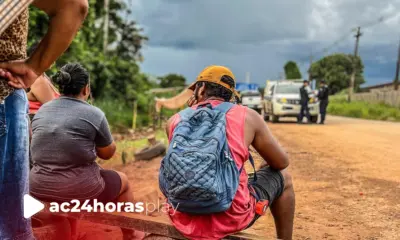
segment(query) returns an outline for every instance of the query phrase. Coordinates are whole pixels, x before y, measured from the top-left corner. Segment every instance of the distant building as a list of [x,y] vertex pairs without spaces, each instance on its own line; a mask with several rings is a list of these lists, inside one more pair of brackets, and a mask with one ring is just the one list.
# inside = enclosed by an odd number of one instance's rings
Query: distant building
[[378,92],[385,91],[389,91],[394,90],[394,83],[392,82],[388,83],[386,83],[374,85],[369,86],[360,88],[360,92],[373,92],[380,91]]

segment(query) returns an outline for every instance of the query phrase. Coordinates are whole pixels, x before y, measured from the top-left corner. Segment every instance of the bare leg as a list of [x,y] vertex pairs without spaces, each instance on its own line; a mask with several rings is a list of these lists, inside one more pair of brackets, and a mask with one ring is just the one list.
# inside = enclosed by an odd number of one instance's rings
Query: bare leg
[[[134,200],[132,190],[131,192],[129,181],[127,177],[124,173],[118,172],[117,172],[119,175],[121,179],[121,187],[120,194],[117,200],[119,202],[130,202],[134,203]],[[132,229],[125,229],[121,228],[123,234],[123,238],[124,240],[143,239],[146,235],[142,232],[136,231]]]
[[291,177],[286,169],[281,172],[284,178],[285,182],[284,190],[281,196],[275,200],[271,206],[271,212],[274,218],[276,229],[278,239],[291,240],[292,238],[293,229],[295,206],[295,195],[292,183]]

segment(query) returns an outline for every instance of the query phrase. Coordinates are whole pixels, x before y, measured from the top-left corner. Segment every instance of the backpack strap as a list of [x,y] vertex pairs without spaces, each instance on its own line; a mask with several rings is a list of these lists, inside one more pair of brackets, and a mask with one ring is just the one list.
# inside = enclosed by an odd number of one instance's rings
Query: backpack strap
[[215,109],[222,112],[226,114],[234,105],[234,104],[227,102],[222,102],[222,103],[218,105],[215,107],[213,108]]
[[257,180],[257,175],[256,173],[254,160],[251,154],[249,152],[249,160],[253,168],[254,172],[254,174],[252,184],[254,184]]
[[[258,195],[252,187],[256,182],[257,180],[257,173],[256,173],[254,160],[252,156],[249,151],[249,160],[252,166],[254,171],[253,179],[250,183],[250,180],[248,183],[250,191],[250,194],[255,198],[257,202],[260,201],[260,197]],[[241,169],[240,172],[243,168],[243,165]]]

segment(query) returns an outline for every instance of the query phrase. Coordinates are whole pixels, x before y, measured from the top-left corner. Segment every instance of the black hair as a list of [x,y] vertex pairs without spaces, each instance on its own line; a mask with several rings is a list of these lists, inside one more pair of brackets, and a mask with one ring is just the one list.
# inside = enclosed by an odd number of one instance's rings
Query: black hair
[[[205,94],[207,98],[212,97],[216,97],[224,99],[224,101],[228,102],[231,100],[233,92],[230,90],[218,84],[209,82],[202,82],[202,81],[196,84],[199,89],[204,83],[205,85]],[[234,88],[235,86],[235,81],[230,76],[226,75],[222,76],[221,81],[229,85],[229,87]]]
[[68,63],[61,68],[53,77],[53,81],[58,85],[60,93],[64,95],[73,96],[77,96],[86,85],[89,84],[89,74],[87,70],[83,66],[78,63]]

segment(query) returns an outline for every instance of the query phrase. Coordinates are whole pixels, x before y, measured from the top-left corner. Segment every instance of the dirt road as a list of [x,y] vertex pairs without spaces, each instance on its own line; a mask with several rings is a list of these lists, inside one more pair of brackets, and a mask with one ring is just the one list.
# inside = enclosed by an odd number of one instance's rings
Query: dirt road
[[[296,207],[294,239],[383,239],[388,240],[400,238],[400,124],[351,119],[329,116],[326,125],[298,125],[294,123],[267,124],[273,133],[289,154],[291,162],[290,168],[293,178],[296,195]],[[150,193],[157,188],[157,173],[161,159],[156,159],[150,162],[135,162],[123,167],[116,168],[127,173],[134,188],[135,195],[139,195],[144,191]],[[272,216],[268,214],[257,222],[249,231],[265,236],[264,239],[274,239],[275,234]],[[97,235],[96,240],[101,236],[105,239],[120,239],[114,228],[107,227],[101,235]],[[257,164],[261,164],[261,159],[255,155]],[[106,238],[105,231],[109,234]]]
[[[290,170],[293,176],[296,195],[296,209],[294,239],[400,239],[400,124],[360,120],[336,117],[329,117],[326,125],[299,125],[291,123],[267,124],[273,133],[289,153],[291,162]],[[266,217],[263,224],[259,224],[255,227],[261,230],[266,223],[268,230],[273,231],[272,217]]]

